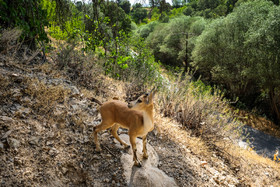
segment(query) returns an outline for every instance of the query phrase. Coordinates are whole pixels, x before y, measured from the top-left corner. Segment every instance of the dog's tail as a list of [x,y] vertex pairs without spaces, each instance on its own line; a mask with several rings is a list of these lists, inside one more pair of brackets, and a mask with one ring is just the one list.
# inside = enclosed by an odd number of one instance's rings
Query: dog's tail
[[98,99],[91,97],[93,98],[89,98],[91,101],[96,103],[101,106],[102,104]]

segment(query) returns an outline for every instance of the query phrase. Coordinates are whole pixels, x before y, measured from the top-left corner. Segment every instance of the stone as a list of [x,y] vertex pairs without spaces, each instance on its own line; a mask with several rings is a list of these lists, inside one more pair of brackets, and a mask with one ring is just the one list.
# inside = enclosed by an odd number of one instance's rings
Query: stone
[[1,139],[5,139],[11,134],[12,130],[10,130],[6,132],[1,138]]
[[[156,152],[153,148],[152,146],[147,143],[147,147],[149,158],[145,160],[142,161],[142,167],[140,168],[133,166],[133,160],[132,151],[130,147],[129,153],[124,153],[121,157],[121,161],[123,166],[125,178],[128,185],[129,186],[138,187],[164,187],[169,186],[176,187],[177,185],[174,179],[168,176],[161,170],[157,168],[159,162],[159,158]],[[138,159],[142,160],[142,156],[139,154],[142,153],[142,146],[143,148],[142,140],[138,139],[137,139],[136,143],[137,147],[137,153]],[[119,137],[128,144],[129,144],[129,136],[124,134],[123,134]]]
[[16,148],[20,147],[21,144],[19,143],[21,142],[13,138],[9,138],[8,141],[9,146],[12,148]]
[[56,148],[51,148],[49,151],[49,155],[54,156],[56,156],[58,154],[58,150],[54,149]]
[[3,150],[4,149],[4,145],[0,140],[0,150]]
[[68,87],[71,91],[71,96],[69,97],[75,97],[80,96],[80,92],[78,88],[75,86],[71,86],[69,85]]
[[64,167],[61,168],[63,174],[65,175],[68,171],[68,169]]
[[28,108],[22,107],[16,112],[16,116],[18,117],[27,118],[31,112],[32,111]]
[[40,138],[35,136],[33,138],[32,136],[29,140],[29,144],[34,145],[38,145],[39,143]]
[[55,141],[49,140],[46,142],[47,147],[48,146],[53,146],[54,142]]
[[5,116],[0,116],[0,120],[6,123],[12,123],[13,121],[13,119],[9,117]]

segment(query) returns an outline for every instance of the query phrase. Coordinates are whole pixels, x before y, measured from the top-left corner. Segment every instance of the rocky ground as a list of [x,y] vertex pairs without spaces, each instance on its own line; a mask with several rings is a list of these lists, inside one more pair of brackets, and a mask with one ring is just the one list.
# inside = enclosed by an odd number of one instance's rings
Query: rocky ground
[[[200,155],[187,148],[187,144],[182,144],[169,137],[168,133],[177,133],[164,131],[157,128],[148,135],[149,151],[150,157],[142,169],[134,168],[131,163],[132,159],[131,151],[122,149],[118,143],[114,140],[109,131],[105,131],[99,135],[102,149],[101,153],[95,152],[95,147],[92,136],[93,127],[100,122],[96,104],[90,102],[77,85],[62,77],[55,77],[47,74],[35,66],[22,66],[17,64],[0,62],[0,155],[0,186],[176,186],[243,186],[247,183],[221,159],[216,158],[215,162],[208,162]],[[126,93],[117,94],[120,90],[112,85],[111,92],[117,95],[126,95]],[[164,127],[163,119],[158,115],[156,125]],[[119,134],[126,134],[126,130],[119,129]],[[141,185],[137,182],[138,179],[147,181]],[[98,95],[105,100],[109,98],[102,95]],[[173,129],[180,128],[175,123]],[[141,155],[141,148],[137,149]]]

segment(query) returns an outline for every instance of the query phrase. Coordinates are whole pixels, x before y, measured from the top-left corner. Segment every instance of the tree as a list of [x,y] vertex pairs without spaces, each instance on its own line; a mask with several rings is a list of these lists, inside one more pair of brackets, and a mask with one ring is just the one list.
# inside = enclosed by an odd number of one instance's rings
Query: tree
[[201,33],[204,28],[205,27],[201,25],[207,24],[206,23],[203,18],[199,17],[190,17],[182,16],[173,19],[168,23],[162,23],[157,25],[152,33],[150,33],[146,40],[146,41],[153,50],[153,52],[156,58],[165,64],[176,66],[185,66],[186,70],[189,65],[190,61],[190,54],[194,47],[193,43],[197,35]]
[[126,14],[129,14],[130,13],[130,9],[131,5],[129,1],[128,0],[124,0],[120,2],[119,6],[124,10]]
[[135,3],[137,4],[133,5],[132,15],[132,19],[137,23],[139,23],[143,21],[147,16],[147,10],[145,8],[144,9],[140,3]]
[[[279,26],[279,8],[275,6],[272,2],[258,0],[252,2],[244,3],[237,7],[233,12],[224,18],[217,19],[210,24],[198,38],[193,53],[192,51],[193,65],[199,68],[199,72],[203,75],[204,79],[216,84],[220,85],[228,90],[227,94],[232,97],[238,96],[241,101],[252,107],[256,106],[257,102],[261,102],[263,106],[270,102],[271,111],[274,115],[275,119],[280,120],[280,102],[279,100],[280,96],[279,87],[280,89],[279,75],[280,71],[279,60],[280,49]],[[269,97],[269,102],[266,101]]]
[[181,0],[172,0],[172,4],[174,8],[178,8],[182,6],[183,6],[183,1]]
[[48,41],[47,35],[45,32],[44,27],[48,25],[47,15],[46,11],[42,9],[42,1],[32,0],[28,0],[28,3],[24,0],[12,0],[14,1],[6,0],[0,0],[0,26],[4,28],[11,27],[18,27],[23,30],[22,34],[22,38],[25,38],[25,43],[28,43],[32,49],[36,48],[36,41]]
[[[251,57],[249,60],[251,64],[257,64],[253,67],[254,75],[258,83],[258,85],[262,90],[263,94],[267,95],[269,99],[271,109],[274,119],[277,119],[278,123],[280,123],[280,33],[279,35],[280,27],[280,7],[274,6],[270,8],[270,12],[266,18],[261,17],[257,20],[254,20],[251,27],[246,35],[246,43],[245,43]],[[264,21],[260,21],[261,18]]]

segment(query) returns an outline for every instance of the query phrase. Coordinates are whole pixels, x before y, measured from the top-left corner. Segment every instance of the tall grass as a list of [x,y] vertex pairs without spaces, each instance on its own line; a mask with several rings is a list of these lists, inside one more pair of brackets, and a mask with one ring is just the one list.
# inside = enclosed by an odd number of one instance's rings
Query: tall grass
[[163,87],[159,95],[158,102],[159,109],[163,116],[175,119],[181,124],[183,128],[191,129],[193,135],[200,136],[207,139],[216,140],[227,138],[235,139],[240,137],[242,124],[234,118],[235,114],[230,107],[227,100],[224,97],[222,92],[217,89],[206,86],[200,81],[191,81],[191,77],[187,76],[182,78],[180,74],[178,79]]

